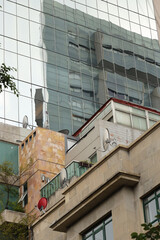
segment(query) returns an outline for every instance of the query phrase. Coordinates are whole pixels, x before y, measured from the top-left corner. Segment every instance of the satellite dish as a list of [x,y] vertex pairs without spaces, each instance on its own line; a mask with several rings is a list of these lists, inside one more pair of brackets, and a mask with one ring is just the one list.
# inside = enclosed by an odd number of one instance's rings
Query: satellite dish
[[66,135],[70,134],[69,133],[69,130],[67,129],[63,129],[58,132],[65,134]]
[[28,124],[28,118],[26,114],[23,118],[23,128],[27,128]]
[[47,207],[47,199],[44,197],[42,197],[39,201],[37,206],[40,211],[44,211],[42,212],[45,213],[44,209]]
[[103,133],[102,143],[104,151],[106,151],[108,149],[110,141],[110,134],[108,129],[106,128]]
[[60,186],[63,187],[64,185],[65,183],[66,185],[67,179],[67,172],[65,168],[63,168],[60,173]]

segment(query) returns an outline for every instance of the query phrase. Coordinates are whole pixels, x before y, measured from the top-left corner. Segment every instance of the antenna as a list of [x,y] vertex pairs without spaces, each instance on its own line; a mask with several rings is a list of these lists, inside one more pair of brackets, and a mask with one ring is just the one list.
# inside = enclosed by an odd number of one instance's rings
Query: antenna
[[23,128],[27,128],[28,124],[28,118],[26,114],[23,118]]
[[68,184],[66,183],[68,179],[67,176],[67,172],[65,168],[63,168],[60,173],[60,185],[62,188],[66,185]]
[[111,144],[111,142],[110,133],[108,129],[107,128],[103,130],[102,141],[103,150],[99,150],[101,147],[97,149],[98,148],[94,147],[95,150],[102,152],[106,152],[107,148],[108,150],[109,145],[114,146],[115,143],[116,144],[117,144],[115,139],[114,142],[114,144],[112,142]]
[[103,133],[102,142],[103,148],[105,152],[108,148],[109,146],[110,141],[111,142],[110,138],[110,134],[108,129],[106,128]]

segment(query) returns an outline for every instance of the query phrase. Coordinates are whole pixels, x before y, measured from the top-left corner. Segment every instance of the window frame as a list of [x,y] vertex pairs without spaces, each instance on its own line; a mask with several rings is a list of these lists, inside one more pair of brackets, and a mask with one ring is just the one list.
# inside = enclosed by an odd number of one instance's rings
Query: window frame
[[[144,219],[146,223],[150,223],[152,224],[158,221],[156,218],[152,221],[150,222],[147,221],[147,219],[146,215],[147,215],[145,210],[145,206],[154,200],[155,205],[157,213],[158,214],[159,209],[160,211],[160,202],[157,200],[160,200],[160,188],[157,189],[153,191],[149,194],[143,199],[143,207],[144,215]],[[147,198],[148,198],[152,195],[154,195],[151,199],[147,200]]]
[[106,235],[105,227],[110,223],[112,222],[112,215],[109,215],[97,224],[90,228],[87,232],[82,235],[82,240],[86,240],[90,239],[91,236],[92,238],[92,240],[95,240],[95,236],[98,232],[102,231],[103,233],[103,240],[107,240],[109,238]]

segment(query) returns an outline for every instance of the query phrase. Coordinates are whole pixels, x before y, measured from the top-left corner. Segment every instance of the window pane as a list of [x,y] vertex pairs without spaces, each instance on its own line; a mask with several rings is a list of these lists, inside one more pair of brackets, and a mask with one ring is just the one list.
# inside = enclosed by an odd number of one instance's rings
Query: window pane
[[3,25],[4,27],[3,22],[3,12],[0,12],[0,34],[3,34]]
[[12,13],[12,14],[16,14],[16,4],[9,1],[4,1],[4,8],[5,12]]
[[141,118],[136,116],[132,116],[133,123],[133,127],[136,128],[143,130],[146,130],[147,129],[147,125],[146,120],[145,118]]
[[130,115],[126,113],[121,113],[123,112],[116,111],[116,119],[117,123],[119,123],[127,126],[131,126]]
[[41,21],[41,17],[40,12],[36,11],[32,9],[30,9],[30,20],[40,23]]
[[31,85],[27,83],[20,81],[19,82],[19,90],[20,94],[28,97],[31,97]]
[[1,102],[0,107],[0,118],[4,118],[4,92],[1,92],[0,95],[0,104]]
[[16,54],[17,50],[17,44],[16,40],[11,39],[9,38],[5,38],[5,49],[9,51],[15,52]]
[[[39,61],[37,61],[32,59],[31,64],[32,62],[32,83],[38,85],[42,86],[43,84],[43,63]],[[37,70],[38,68],[38,72]]]
[[30,58],[29,58],[22,56],[18,55],[18,73],[19,79],[23,80],[27,82],[30,82],[31,81],[30,70]]
[[28,20],[28,8],[24,7],[20,5],[17,5],[17,15],[23,18],[27,18]]
[[101,231],[95,234],[95,240],[103,240],[104,238],[103,234],[103,230],[101,230]]
[[113,240],[113,230],[112,221],[112,217],[110,217],[106,219],[96,226],[91,230],[87,233],[84,236],[83,234],[83,239],[86,240]]
[[159,204],[158,209],[159,211],[160,209],[160,196],[158,199],[158,206]]
[[5,92],[5,118],[10,119],[16,121],[18,121],[18,100],[17,96],[11,93],[7,92]]
[[15,16],[5,13],[5,18],[4,16],[5,21],[5,25],[4,23],[5,29],[5,35],[6,35],[12,38],[16,38],[16,16]]
[[42,60],[42,49],[38,47],[31,46],[31,57],[39,60]]
[[149,118],[154,119],[158,121],[160,120],[160,115],[154,114],[149,112],[148,115],[149,113]]
[[144,203],[146,203],[153,199],[154,197],[155,199],[155,193],[154,193],[148,197],[144,199]]
[[[23,41],[28,43],[29,41],[29,21],[21,18],[19,18],[17,19],[18,25],[18,40]],[[24,30],[25,28],[25,32]]]
[[[29,1],[29,5],[32,9],[33,8],[37,10],[41,10],[41,1],[39,0],[35,0],[33,1]],[[25,0],[27,1],[29,0]]]
[[35,45],[40,46],[42,42],[42,36],[41,25],[33,22],[30,22],[30,29],[31,43]]
[[149,127],[153,126],[156,122],[151,120],[149,120]]
[[137,108],[133,108],[131,109],[132,113],[133,113],[137,115],[144,116],[145,118],[145,111],[141,110],[140,110]]
[[3,0],[0,0],[0,1],[1,11],[3,7]]
[[[147,4],[146,6],[147,1],[145,0],[139,0],[137,1],[138,3],[138,7],[139,13],[147,16],[148,15],[147,8]],[[129,2],[129,1],[128,0],[128,2]]]
[[111,221],[110,223],[105,226],[105,230],[107,238],[107,239],[111,240],[115,239],[113,237],[113,226]]
[[91,236],[87,238],[85,239],[87,240],[93,240],[93,237]]
[[28,56],[29,58],[30,54],[30,48],[29,44],[23,43],[18,41],[18,53],[24,55]]
[[24,1],[20,0],[17,0],[17,3],[27,6],[28,6],[28,0],[22,0]]
[[31,100],[30,98],[26,98],[21,96],[19,96],[19,119],[21,123],[23,120],[23,118],[26,114],[28,118],[28,124],[31,125],[32,125],[32,119],[31,104]]
[[[5,62],[6,66],[10,66],[15,68],[16,70],[17,68],[17,55],[8,51],[6,51],[5,54]],[[15,77],[16,79],[17,77],[17,71],[11,71],[11,75]]]
[[157,215],[156,204],[155,199],[152,200],[152,201],[145,205],[145,213],[146,221],[147,223],[151,222],[155,220],[155,216]]

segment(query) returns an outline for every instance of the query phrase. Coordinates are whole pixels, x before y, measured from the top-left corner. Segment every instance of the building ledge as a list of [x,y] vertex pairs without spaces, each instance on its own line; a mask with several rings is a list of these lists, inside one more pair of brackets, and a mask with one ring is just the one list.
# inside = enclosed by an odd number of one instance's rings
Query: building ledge
[[117,172],[113,177],[109,179],[95,191],[89,194],[84,200],[74,207],[72,208],[49,226],[53,229],[53,230],[63,232],[67,232],[67,229],[76,222],[76,221],[84,216],[108,197],[115,192],[121,188],[125,186],[128,187],[133,187],[139,182],[140,176],[138,175],[121,172]]
[[2,215],[2,219],[0,219],[0,224],[3,224],[5,222],[15,223],[19,223],[26,215],[25,213],[14,211],[6,209],[2,212],[1,217]]

